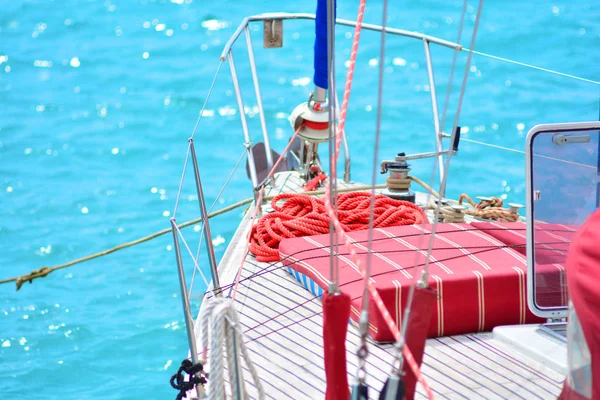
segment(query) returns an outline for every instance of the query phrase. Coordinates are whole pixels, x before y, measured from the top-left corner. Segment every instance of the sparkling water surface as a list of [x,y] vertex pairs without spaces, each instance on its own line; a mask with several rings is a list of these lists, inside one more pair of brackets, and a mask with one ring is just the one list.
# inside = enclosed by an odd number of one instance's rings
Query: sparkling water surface
[[[57,265],[169,227],[189,138],[214,73],[224,45],[244,16],[272,11],[314,12],[316,2],[283,2],[171,0],[153,1],[1,0],[0,9],[0,278],[16,276],[44,266]],[[117,399],[172,398],[176,395],[167,382],[188,350],[170,233],[143,244],[49,275],[15,292],[13,283],[0,287],[0,397],[4,399],[54,399],[87,398]],[[598,120],[599,86],[474,55],[460,121],[465,138],[523,151],[527,131],[538,123]],[[600,81],[600,4],[590,1],[512,1],[485,3],[476,45],[477,50]],[[421,42],[390,36],[386,42],[383,122],[379,160],[398,153],[434,150],[429,82]],[[262,49],[262,25],[253,25],[252,32],[268,128],[273,148],[281,152],[291,132],[286,116],[311,93],[313,28],[309,21],[285,22],[284,49]],[[207,201],[211,204],[245,148],[228,65],[224,64],[195,137]],[[451,167],[448,195],[494,195],[524,203],[524,155],[464,142]],[[370,182],[372,173],[380,41],[378,33],[363,33],[347,122],[354,180]],[[456,41],[462,1],[424,1],[390,2],[389,25]],[[254,142],[260,140],[260,126],[243,37],[233,50]],[[221,257],[235,230],[243,208],[213,220],[211,225],[217,257]],[[453,51],[432,45],[440,110],[442,114]],[[252,195],[242,163],[216,208],[231,204]],[[176,218],[181,222],[199,216],[192,175],[187,173]],[[337,28],[337,84],[341,94],[352,37],[351,28]],[[453,122],[466,59],[465,51],[460,54],[445,126],[448,131]],[[461,43],[468,48],[478,4],[470,1]],[[338,17],[355,20],[358,1],[338,1]],[[382,1],[369,1],[364,21],[380,24]],[[432,162],[413,162],[413,173],[430,181]],[[199,226],[184,229],[192,253],[198,250]],[[205,285],[196,275],[193,296],[195,314]],[[191,278],[193,266],[186,255],[186,270]]]

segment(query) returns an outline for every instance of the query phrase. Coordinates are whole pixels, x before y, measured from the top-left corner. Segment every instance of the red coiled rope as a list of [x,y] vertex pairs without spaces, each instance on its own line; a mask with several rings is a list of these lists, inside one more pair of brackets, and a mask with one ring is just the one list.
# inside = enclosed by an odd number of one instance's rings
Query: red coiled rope
[[[278,261],[280,258],[278,248],[282,239],[329,233],[330,222],[323,200],[311,196],[295,194],[280,194],[273,199],[271,205],[275,211],[265,215],[253,226],[250,239],[249,251],[256,256],[257,261],[266,262]],[[383,227],[418,224],[427,221],[423,210],[414,204],[406,201],[395,200],[383,195],[375,195],[375,206],[374,227]],[[367,229],[369,225],[369,221],[371,194],[364,192],[350,192],[337,195],[338,218],[345,232]]]

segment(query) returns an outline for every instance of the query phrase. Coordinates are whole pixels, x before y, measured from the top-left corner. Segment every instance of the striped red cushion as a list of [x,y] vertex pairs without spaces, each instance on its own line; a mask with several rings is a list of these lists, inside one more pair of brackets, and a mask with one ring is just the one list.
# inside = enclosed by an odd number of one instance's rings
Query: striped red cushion
[[[572,239],[577,231],[577,227],[572,225],[536,223],[534,238],[536,244],[535,249],[535,258],[537,264],[559,264],[564,265],[566,261],[566,257]],[[505,244],[511,246],[524,255],[526,255],[526,226],[522,223],[473,222],[472,225],[484,232],[496,238]]]
[[[526,262],[524,256],[492,236],[468,224],[438,224],[432,251],[432,261],[429,267],[429,285],[438,291],[439,296],[428,333],[429,337],[442,336],[488,330],[498,325],[530,323],[540,321],[528,311],[526,297]],[[413,225],[373,230],[372,280],[396,323],[400,325],[410,285],[416,282],[426,258],[432,225]],[[313,236],[282,240],[279,250],[283,264],[307,276],[325,290],[329,282],[329,235]],[[352,261],[344,246],[339,250],[339,282],[341,290],[353,298],[351,318],[358,320],[364,286],[359,268]],[[369,308],[371,320],[370,331],[372,337],[378,341],[390,341],[394,338],[374,304],[370,302]],[[362,266],[366,265],[368,231],[358,231],[349,233],[355,244]]]

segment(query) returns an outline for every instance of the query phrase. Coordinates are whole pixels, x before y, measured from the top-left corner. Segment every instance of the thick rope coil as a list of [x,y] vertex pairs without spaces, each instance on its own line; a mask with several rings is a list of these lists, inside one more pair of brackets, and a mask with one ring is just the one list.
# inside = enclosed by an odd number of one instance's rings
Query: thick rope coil
[[[271,262],[280,260],[278,248],[282,239],[329,233],[330,220],[325,207],[324,201],[311,196],[294,194],[282,194],[275,197],[271,204],[274,212],[265,215],[253,226],[250,237],[249,251],[261,262]],[[420,224],[428,221],[423,210],[414,204],[406,201],[395,200],[383,195],[375,195],[375,214],[374,227],[381,227]],[[367,229],[369,225],[369,221],[371,194],[364,192],[352,192],[337,195],[338,218],[345,232]]]
[[465,212],[457,211],[452,208],[453,207],[448,206],[444,206],[440,210],[443,216],[442,222],[447,223],[464,223],[465,221]]
[[451,206],[442,206],[440,211],[443,217],[443,223],[465,223],[465,216],[466,210],[460,211],[462,210],[456,210]]
[[[225,344],[227,367],[232,398],[238,398],[249,399],[245,386],[241,361],[242,356],[252,377],[254,385],[258,392],[258,398],[262,400],[266,396],[257,372],[252,363],[241,332],[238,313],[231,299],[225,298],[212,298],[205,307],[201,318],[202,332],[202,340],[204,351],[210,349],[210,379],[209,400],[222,400],[226,399],[225,383],[224,378],[223,344]],[[209,349],[209,324],[210,326],[210,347]]]
[[[465,219],[466,209],[456,209],[451,205],[447,205],[447,204],[440,207],[440,212],[439,221],[445,223],[464,223]],[[428,209],[436,210],[437,206],[437,203],[431,199],[428,205]]]
[[409,190],[411,185],[411,178],[400,179],[396,178],[392,178],[388,177],[387,179],[386,177],[386,182],[388,189],[393,190],[400,190],[402,191]]

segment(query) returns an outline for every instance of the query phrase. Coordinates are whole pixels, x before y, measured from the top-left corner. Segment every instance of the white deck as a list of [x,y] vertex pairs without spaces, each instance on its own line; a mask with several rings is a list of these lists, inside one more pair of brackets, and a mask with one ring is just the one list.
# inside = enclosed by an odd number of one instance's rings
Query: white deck
[[[258,263],[252,256],[243,254],[251,218],[245,216],[219,266],[221,285],[227,288],[234,282],[242,257],[246,257],[236,302],[252,360],[258,370],[268,398],[279,399],[323,399],[326,386],[323,365],[321,302],[294,279],[280,264]],[[506,342],[499,340],[490,332],[428,339],[422,371],[437,398],[458,399],[556,399],[560,392],[564,376],[518,351]],[[367,368],[370,398],[378,398],[379,392],[390,372],[393,355],[390,345],[380,345],[370,341]],[[359,340],[357,328],[350,324],[347,339],[348,371],[351,383],[357,366],[356,350]],[[276,192],[303,192],[297,176],[291,172],[278,175]],[[251,399],[256,397],[256,391],[246,372],[245,377]],[[419,385],[417,398],[426,398]],[[232,290],[225,290],[224,294],[229,296]],[[340,187],[348,186],[339,181]],[[198,326],[196,332],[201,335]]]

